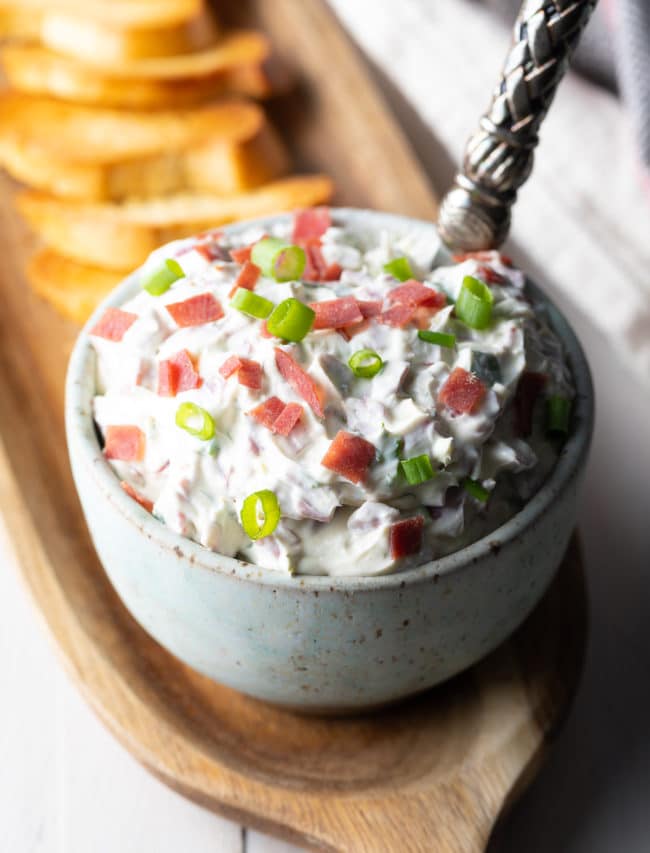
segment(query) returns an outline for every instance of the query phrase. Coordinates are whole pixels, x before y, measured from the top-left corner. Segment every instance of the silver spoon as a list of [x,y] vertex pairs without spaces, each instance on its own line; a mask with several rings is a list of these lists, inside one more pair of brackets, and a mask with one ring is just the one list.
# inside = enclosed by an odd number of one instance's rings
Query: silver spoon
[[581,34],[598,0],[523,0],[514,28],[513,40],[489,108],[466,147],[462,168],[441,204],[438,226],[443,240],[449,247],[466,251],[493,248],[504,242],[510,227],[512,206],[516,200],[517,192],[532,170],[534,149],[538,142],[538,132]]

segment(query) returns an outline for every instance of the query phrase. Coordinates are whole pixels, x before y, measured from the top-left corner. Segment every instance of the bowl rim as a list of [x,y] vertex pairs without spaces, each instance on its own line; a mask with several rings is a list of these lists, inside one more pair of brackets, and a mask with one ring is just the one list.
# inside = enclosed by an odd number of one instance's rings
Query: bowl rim
[[[113,289],[97,307],[78,335],[68,365],[65,394],[65,414],[68,451],[82,463],[104,496],[124,518],[138,528],[145,537],[199,569],[253,583],[273,587],[287,587],[297,590],[320,590],[356,592],[372,589],[399,589],[467,568],[492,555],[535,523],[580,472],[586,463],[594,423],[594,399],[591,373],[581,345],[568,321],[549,297],[527,278],[526,286],[536,300],[545,304],[550,324],[562,341],[574,381],[576,393],[573,410],[574,430],[563,446],[554,468],[535,494],[520,510],[488,534],[456,551],[416,567],[387,574],[364,576],[292,575],[270,570],[242,560],[222,555],[172,531],[124,493],[115,474],[103,455],[96,434],[90,406],[94,387],[94,356],[88,332],[107,308],[122,305],[137,287],[138,268]],[[430,228],[433,239],[438,239],[435,225],[431,222],[397,214],[354,208],[331,207],[334,217],[345,226],[423,232]],[[239,222],[214,229],[232,235],[254,227],[265,228],[291,220],[291,212]],[[194,241],[194,236],[166,244],[177,249]]]

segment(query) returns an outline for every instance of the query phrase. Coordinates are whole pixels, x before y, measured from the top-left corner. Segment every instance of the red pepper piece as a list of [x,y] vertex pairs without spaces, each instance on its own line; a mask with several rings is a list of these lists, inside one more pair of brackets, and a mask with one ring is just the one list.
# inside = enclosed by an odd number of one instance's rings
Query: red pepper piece
[[229,294],[230,299],[239,287],[249,290],[253,290],[258,279],[261,273],[260,268],[248,260],[245,261],[232,289]]
[[121,481],[120,485],[126,494],[142,506],[146,510],[151,513],[154,505],[153,502],[140,493],[126,481]]
[[369,466],[375,458],[376,452],[375,446],[361,437],[340,429],[322,460],[321,465],[355,483],[361,482],[365,477]]
[[90,334],[116,342],[121,341],[125,333],[138,318],[138,315],[115,308],[109,307],[91,330]]
[[224,316],[223,308],[216,298],[210,293],[203,293],[180,302],[166,305],[167,310],[179,327],[189,327],[199,325],[218,320]]
[[104,451],[106,458],[131,462],[140,461],[144,458],[145,448],[145,435],[139,427],[132,425],[114,425],[106,428]]
[[324,417],[322,401],[324,396],[323,391],[309,374],[294,360],[290,354],[276,346],[275,351],[276,365],[280,373],[296,393],[308,403],[318,418]]
[[390,527],[389,538],[391,555],[394,559],[398,559],[415,554],[420,551],[422,544],[424,520],[423,516],[419,515],[414,517],[397,522]]
[[484,400],[486,393],[486,388],[482,381],[474,374],[460,367],[456,367],[452,372],[438,394],[438,402],[457,413],[472,413],[476,412]]
[[312,303],[308,306],[316,313],[313,326],[313,330],[326,329],[336,329],[362,322],[364,318],[356,300],[351,295],[341,298]]

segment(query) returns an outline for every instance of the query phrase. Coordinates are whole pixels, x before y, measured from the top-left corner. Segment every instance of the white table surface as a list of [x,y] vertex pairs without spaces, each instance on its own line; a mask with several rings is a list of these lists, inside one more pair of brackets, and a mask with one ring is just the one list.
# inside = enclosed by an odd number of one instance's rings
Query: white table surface
[[[650,394],[622,363],[598,327],[560,296],[552,281],[563,273],[550,262],[543,280],[565,309],[583,342],[594,371],[598,409],[596,433],[583,494],[580,524],[584,544],[589,587],[591,624],[585,673],[574,707],[540,775],[503,824],[490,847],[490,852],[641,853],[650,849],[650,813],[647,796],[650,785],[650,437]],[[298,849],[219,818],[184,800],[147,774],[107,732],[84,703],[63,672],[36,613],[20,583],[4,531],[0,527],[0,851],[11,853],[172,853],[286,853]],[[344,0],[334,0],[341,13]]]

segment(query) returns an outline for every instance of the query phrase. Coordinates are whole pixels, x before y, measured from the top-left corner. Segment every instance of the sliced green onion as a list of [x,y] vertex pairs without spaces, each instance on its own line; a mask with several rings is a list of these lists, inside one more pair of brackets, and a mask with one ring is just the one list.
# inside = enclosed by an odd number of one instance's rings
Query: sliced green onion
[[490,492],[477,481],[468,477],[463,480],[462,485],[466,492],[477,500],[483,503],[487,502]]
[[455,346],[456,340],[456,335],[439,332],[425,330],[421,330],[417,332],[419,339],[428,343],[450,348]]
[[176,425],[183,429],[190,434],[206,442],[215,436],[215,424],[213,418],[206,410],[191,402],[184,402],[179,407],[176,413],[175,420]]
[[492,311],[493,295],[488,286],[479,280],[471,276],[465,276],[455,307],[456,316],[469,327],[477,329],[485,329],[491,321]]
[[472,351],[471,372],[478,376],[486,385],[491,386],[502,381],[502,375],[499,362],[494,354],[482,352]]
[[267,328],[270,334],[288,341],[297,342],[302,340],[311,329],[315,318],[315,312],[308,306],[291,296],[277,305],[269,316],[267,323]]
[[547,431],[551,433],[568,435],[571,409],[571,401],[565,397],[559,396],[551,396],[547,401]]
[[407,257],[399,257],[388,262],[383,266],[383,270],[401,282],[406,281],[414,277],[414,275],[409,261]]
[[348,362],[348,364],[354,375],[360,378],[371,378],[378,374],[382,368],[384,363],[382,359],[377,352],[369,349],[362,349],[352,354]]
[[267,536],[273,533],[277,526],[281,516],[281,512],[278,500],[274,492],[270,490],[261,490],[250,495],[244,500],[240,515],[243,529],[250,538],[256,540]]
[[432,466],[430,457],[426,454],[400,461],[399,467],[407,481],[410,485],[418,485],[431,479],[435,476],[435,472]]
[[166,292],[174,282],[184,277],[185,274],[179,263],[174,258],[169,258],[164,261],[160,267],[150,273],[144,281],[142,287],[154,296],[159,296]]
[[245,314],[258,319],[266,319],[271,313],[275,307],[273,302],[245,288],[238,287],[230,303],[230,305]]
[[306,255],[303,248],[293,245],[281,239],[273,237],[267,237],[254,244],[251,254],[251,261],[261,269],[263,275],[274,279],[279,282],[298,280],[304,271],[306,263]]

